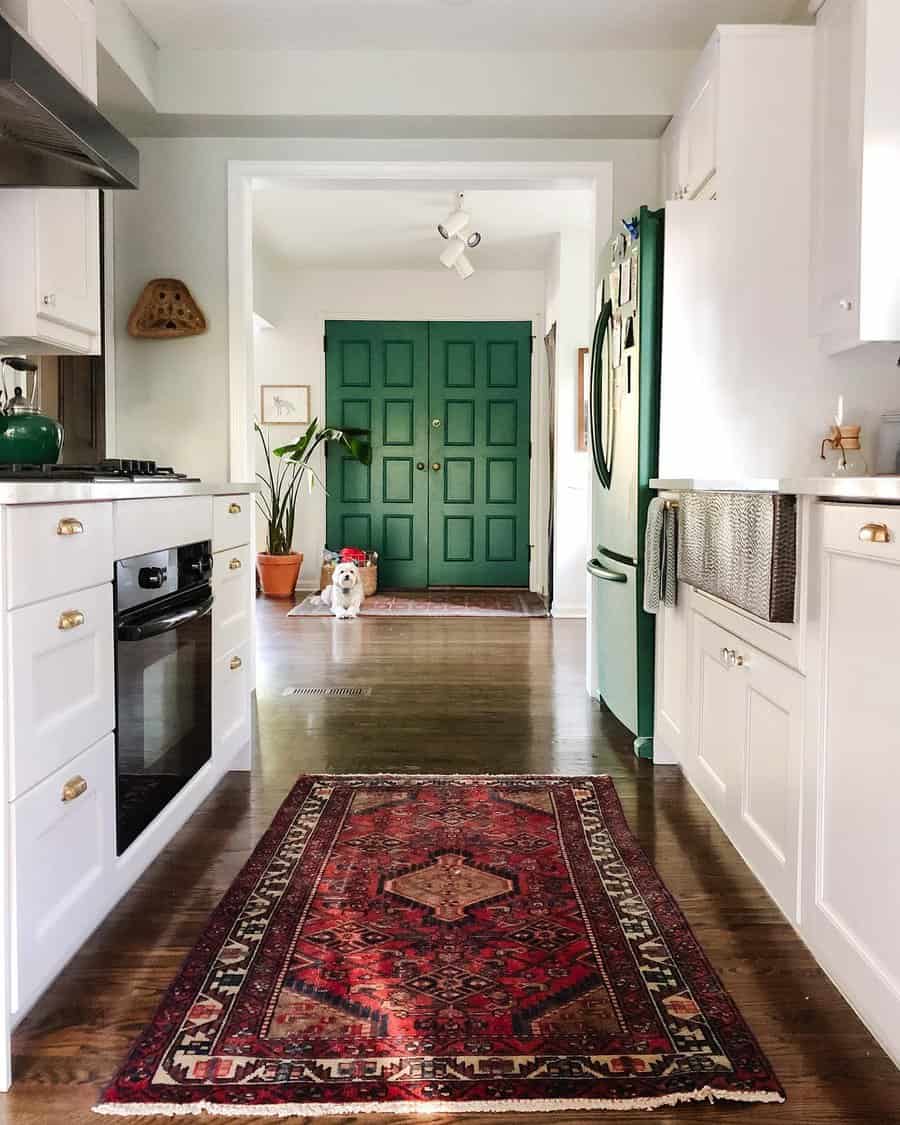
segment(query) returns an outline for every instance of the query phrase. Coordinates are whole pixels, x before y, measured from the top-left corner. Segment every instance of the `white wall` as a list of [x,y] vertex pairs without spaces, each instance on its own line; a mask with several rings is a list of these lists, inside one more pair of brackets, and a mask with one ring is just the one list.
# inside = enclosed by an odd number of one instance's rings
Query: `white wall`
[[[542,271],[478,271],[466,282],[439,267],[425,271],[324,271],[297,271],[262,255],[255,256],[254,281],[273,327],[254,334],[254,356],[257,384],[298,383],[311,385],[311,413],[324,422],[325,368],[322,342],[325,319],[463,320],[532,320],[539,341],[543,334],[544,277]],[[306,556],[300,586],[318,589],[319,560],[325,541],[325,494],[317,486],[311,493],[304,492],[298,512],[294,546]],[[276,442],[291,440],[294,433],[287,427],[268,427]]]
[[[115,269],[116,420],[117,448],[123,456],[152,457],[213,481],[228,479],[228,361],[226,213],[227,160],[412,161],[609,161],[614,165],[614,213],[624,214],[657,188],[659,143],[655,141],[531,141],[419,142],[151,138],[137,141],[141,154],[141,190],[116,194],[113,206]],[[161,275],[184,279],[207,316],[208,330],[204,336],[166,342],[134,341],[126,332],[127,316],[147,280]],[[606,200],[603,222],[608,224],[610,208]]]

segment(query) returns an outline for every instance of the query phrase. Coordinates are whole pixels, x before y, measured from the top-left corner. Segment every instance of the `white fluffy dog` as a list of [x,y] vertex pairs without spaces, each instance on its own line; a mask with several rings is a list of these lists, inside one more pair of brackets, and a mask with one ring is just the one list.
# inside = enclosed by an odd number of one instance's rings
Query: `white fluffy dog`
[[364,595],[361,578],[357,565],[352,562],[343,562],[334,567],[331,585],[322,590],[321,597],[323,602],[330,607],[332,612],[337,619],[351,619],[357,617],[364,602]]

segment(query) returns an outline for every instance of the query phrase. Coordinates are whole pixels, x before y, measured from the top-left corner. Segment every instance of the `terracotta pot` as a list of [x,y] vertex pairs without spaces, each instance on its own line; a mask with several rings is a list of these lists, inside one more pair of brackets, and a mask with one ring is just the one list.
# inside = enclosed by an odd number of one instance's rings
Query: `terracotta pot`
[[292,552],[286,555],[277,555],[262,553],[257,554],[257,569],[262,590],[266,596],[287,598],[294,594],[295,589],[303,561],[303,553]]

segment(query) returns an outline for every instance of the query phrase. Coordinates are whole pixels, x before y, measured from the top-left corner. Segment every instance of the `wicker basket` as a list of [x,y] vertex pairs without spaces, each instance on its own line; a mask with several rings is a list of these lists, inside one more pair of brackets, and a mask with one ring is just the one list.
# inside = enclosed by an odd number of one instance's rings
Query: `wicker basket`
[[[377,592],[378,565],[369,561],[365,566],[359,568],[362,578],[363,592],[366,597],[372,597]],[[320,590],[324,590],[332,581],[335,564],[331,563],[322,564],[320,579]]]

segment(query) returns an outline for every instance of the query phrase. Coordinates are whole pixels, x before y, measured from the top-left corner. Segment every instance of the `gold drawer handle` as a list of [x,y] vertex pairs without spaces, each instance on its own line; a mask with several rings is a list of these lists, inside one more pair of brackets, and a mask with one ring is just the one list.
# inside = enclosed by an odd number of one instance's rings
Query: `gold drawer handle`
[[85,615],[82,611],[76,610],[72,610],[61,613],[58,620],[58,629],[62,631],[68,631],[84,625],[85,621]]
[[64,804],[75,800],[86,792],[88,788],[88,781],[79,775],[68,780],[63,786],[61,799]]
[[242,510],[240,504],[234,503],[230,503],[228,509],[228,514],[240,514]]
[[240,657],[235,656],[231,660],[229,665],[231,670],[239,670],[242,666],[242,661]]
[[242,568],[242,561],[238,558],[232,558],[229,563],[229,569],[233,571],[238,570]]
[[859,532],[859,540],[862,542],[885,544],[891,542],[891,535],[887,524],[870,523],[863,526]]
[[73,518],[64,518],[58,521],[57,530],[57,535],[62,536],[82,535],[84,531],[84,526],[80,520]]

